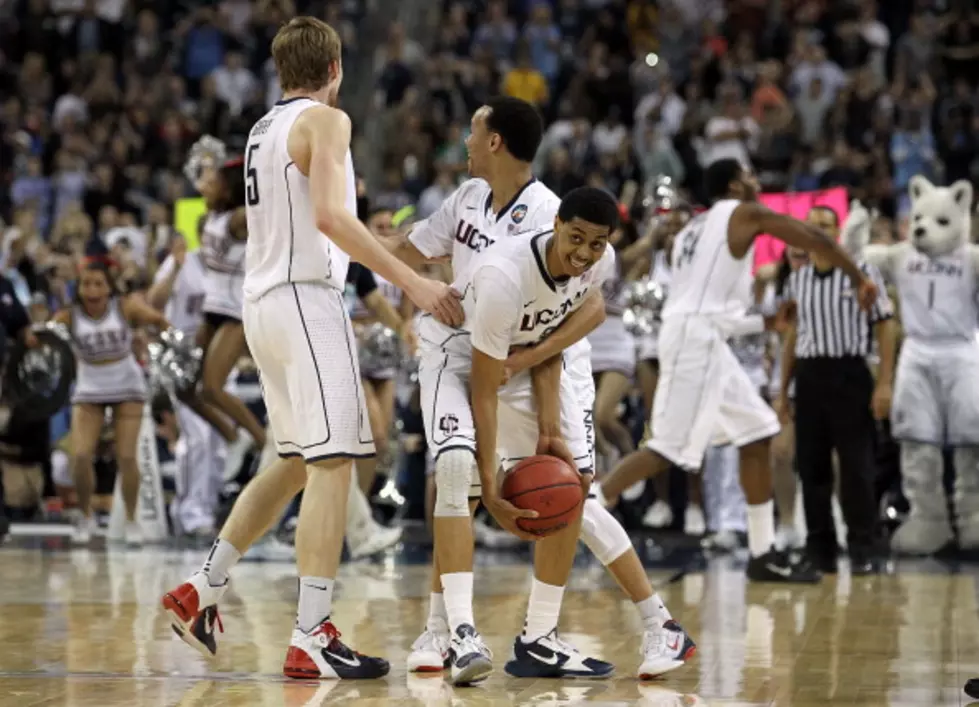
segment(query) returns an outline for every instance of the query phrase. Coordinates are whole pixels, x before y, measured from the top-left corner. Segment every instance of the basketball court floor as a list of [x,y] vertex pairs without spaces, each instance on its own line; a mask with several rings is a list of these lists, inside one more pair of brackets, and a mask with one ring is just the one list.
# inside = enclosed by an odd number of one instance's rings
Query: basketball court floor
[[420,706],[601,705],[607,707],[693,707],[698,705],[812,707],[830,704],[857,707],[939,707],[970,704],[961,687],[967,678],[979,674],[979,610],[976,600],[975,568],[932,561],[898,565],[896,574],[854,579],[844,570],[813,588],[747,585],[741,557],[705,562],[689,550],[666,550],[647,542],[640,549],[668,607],[699,643],[694,661],[654,683],[639,684],[632,675],[638,664],[640,633],[637,615],[599,565],[582,555],[565,602],[561,631],[579,647],[617,663],[617,676],[604,682],[516,680],[501,670],[523,619],[530,576],[527,553],[478,554],[476,620],[495,654],[496,671],[484,685],[472,688],[450,688],[440,676],[408,676],[403,666],[407,649],[426,620],[428,596],[427,550],[409,543],[371,561],[342,567],[334,620],[350,644],[363,651],[388,656],[393,672],[383,681],[316,684],[288,681],[279,672],[294,618],[296,581],[290,564],[243,563],[233,572],[232,589],[222,611],[224,629],[217,658],[209,663],[174,637],[158,604],[161,593],[200,565],[204,552],[173,549],[69,548],[66,538],[10,538],[0,552],[0,707],[215,707]]

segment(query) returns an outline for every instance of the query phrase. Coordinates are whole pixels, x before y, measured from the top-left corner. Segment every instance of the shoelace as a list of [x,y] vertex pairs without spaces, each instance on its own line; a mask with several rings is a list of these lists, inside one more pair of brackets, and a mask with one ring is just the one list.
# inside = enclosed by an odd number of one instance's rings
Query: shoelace
[[342,634],[330,621],[323,621],[309,636],[314,637],[319,644],[325,648],[329,648],[333,646],[331,652],[344,657],[362,656],[363,655],[351,649],[339,640]]
[[546,637],[555,645],[568,655],[576,655],[580,654],[580,651],[572,645],[563,640],[558,634],[556,629],[553,629]]
[[493,657],[492,651],[488,647],[479,633],[474,636],[467,636],[461,640],[462,649],[461,654],[466,654],[474,652],[478,652],[492,659]]
[[216,623],[219,633],[223,633],[223,623],[220,616],[219,612],[216,606],[214,607],[208,607],[214,610],[210,614],[208,623],[212,634]]

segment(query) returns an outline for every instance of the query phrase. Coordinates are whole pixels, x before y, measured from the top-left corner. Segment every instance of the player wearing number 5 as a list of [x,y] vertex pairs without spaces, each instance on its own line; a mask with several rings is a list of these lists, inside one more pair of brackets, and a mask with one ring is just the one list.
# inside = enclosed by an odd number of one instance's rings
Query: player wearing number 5
[[733,159],[714,161],[705,171],[705,189],[712,206],[696,217],[676,237],[672,255],[673,277],[670,292],[663,311],[659,345],[661,371],[653,406],[651,437],[645,448],[630,455],[602,482],[600,490],[607,499],[615,499],[634,482],[667,470],[672,463],[693,471],[699,469],[708,445],[730,443],[740,448],[740,477],[748,505],[750,559],[747,576],[756,581],[816,582],[821,576],[807,564],[800,563],[775,550],[775,539],[770,440],[779,430],[779,422],[725,341],[730,335],[778,327],[777,317],[745,316],[752,303],[752,260],[755,237],[765,232],[791,245],[820,254],[847,275],[861,307],[869,307],[877,298],[878,288],[831,237],[797,220],[775,213],[756,202],[758,184],[754,176]]

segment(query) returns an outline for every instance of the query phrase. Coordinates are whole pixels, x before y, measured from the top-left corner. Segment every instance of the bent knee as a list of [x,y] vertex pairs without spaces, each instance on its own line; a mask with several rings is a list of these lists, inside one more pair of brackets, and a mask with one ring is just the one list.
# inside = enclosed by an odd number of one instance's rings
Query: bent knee
[[434,517],[470,517],[470,491],[476,462],[473,452],[468,449],[451,449],[440,454],[435,463],[435,477],[436,495],[433,513]]

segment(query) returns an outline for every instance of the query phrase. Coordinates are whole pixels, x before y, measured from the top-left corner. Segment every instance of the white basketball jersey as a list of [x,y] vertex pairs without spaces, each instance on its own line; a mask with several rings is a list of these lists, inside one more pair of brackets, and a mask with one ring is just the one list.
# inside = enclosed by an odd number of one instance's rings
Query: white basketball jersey
[[752,279],[753,245],[742,259],[736,259],[731,255],[728,244],[728,226],[731,215],[740,202],[736,200],[722,200],[713,205],[709,210],[694,217],[677,236],[672,251],[672,278],[669,295],[663,311],[664,319],[675,316],[701,316],[712,319],[721,328],[742,317],[752,303]]
[[[206,291],[206,271],[201,258],[200,250],[186,253],[184,263],[172,286],[171,293],[164,310],[167,320],[177,329],[189,336],[195,335],[202,321],[203,307]],[[154,283],[169,277],[176,265],[172,255],[166,258],[155,275]]]
[[[295,121],[305,110],[321,104],[309,98],[299,97],[280,101],[253,126],[249,135],[245,155],[246,207],[248,230],[246,269],[244,288],[246,298],[254,301],[273,288],[289,283],[323,283],[343,292],[350,257],[317,228],[309,191],[309,182],[290,158],[287,147],[288,136]],[[356,185],[351,155],[348,149],[346,160],[346,184],[345,207],[356,216]]]
[[[437,211],[427,219],[415,225],[408,238],[424,256],[431,258],[450,256],[454,277],[458,278],[468,270],[475,256],[506,237],[543,228],[552,229],[560,204],[560,198],[541,182],[533,178],[497,213],[492,212],[492,191],[485,179],[469,179],[449,196]],[[569,356],[590,356],[590,346],[585,338],[566,350]]]
[[661,249],[655,253],[650,271],[650,279],[665,289],[668,289],[672,279],[672,271],[668,262],[666,251]]
[[[589,292],[600,288],[615,271],[614,247],[608,246],[602,258],[582,276],[556,281],[547,271],[545,250],[553,234],[552,226],[506,239],[475,258],[469,270],[454,281],[453,288],[463,293],[462,304],[467,318],[462,328],[465,333],[471,333],[480,326],[474,319],[477,297],[496,297],[498,292],[507,291],[511,300],[519,299],[520,310],[510,329],[509,346],[525,346],[538,344],[554,331],[564,320],[580,307]],[[422,321],[420,335],[431,342],[441,342],[445,349],[469,355],[472,347],[469,336],[458,336],[459,332],[443,325],[428,315]],[[499,280],[498,285],[488,292],[480,292],[474,284],[478,275],[488,267]]]
[[906,336],[919,340],[937,342],[954,339],[971,342],[975,340],[977,319],[976,284],[968,247],[963,246],[948,254],[932,258],[912,249],[895,274],[896,285],[900,301],[901,322]]
[[246,242],[232,237],[230,233],[230,221],[232,213],[228,212],[208,214],[204,221],[201,236],[201,256],[207,272],[204,311],[220,314],[240,319],[243,300],[243,287],[245,271]]

